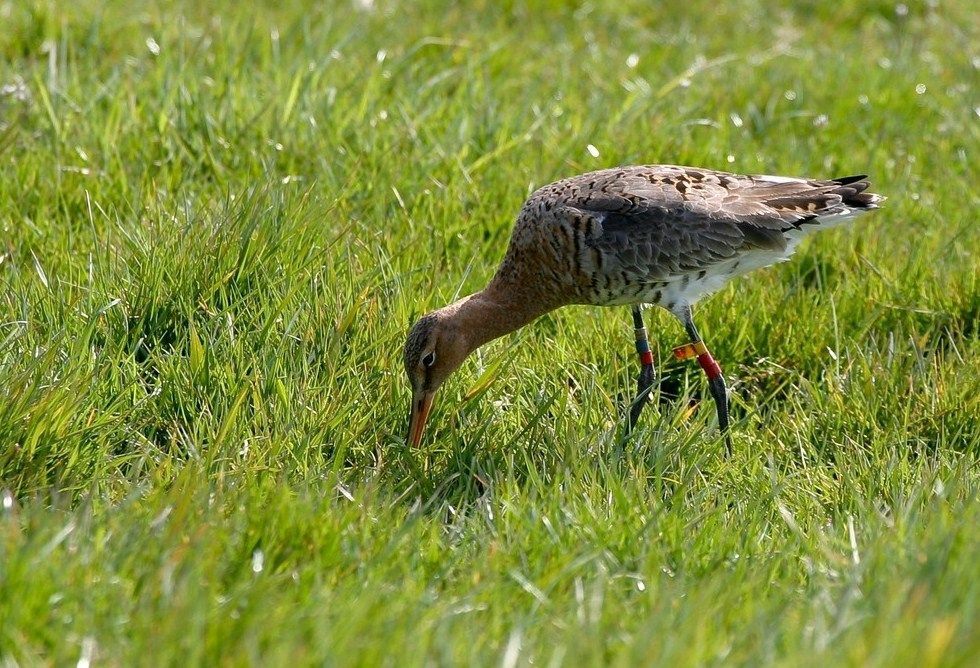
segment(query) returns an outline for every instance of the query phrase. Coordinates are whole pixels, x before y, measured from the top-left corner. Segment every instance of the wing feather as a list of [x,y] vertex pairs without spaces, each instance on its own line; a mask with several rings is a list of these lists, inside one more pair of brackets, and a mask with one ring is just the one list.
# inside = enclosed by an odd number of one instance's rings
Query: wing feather
[[675,166],[642,166],[603,170],[560,181],[538,191],[531,199],[546,197],[555,215],[585,216],[591,220],[591,234],[586,243],[603,254],[603,266],[650,279],[701,270],[751,249],[783,251],[788,243],[785,233],[822,216],[845,212],[850,208],[872,208],[880,198],[863,192],[869,185],[864,176],[825,181],[765,176],[747,176]]

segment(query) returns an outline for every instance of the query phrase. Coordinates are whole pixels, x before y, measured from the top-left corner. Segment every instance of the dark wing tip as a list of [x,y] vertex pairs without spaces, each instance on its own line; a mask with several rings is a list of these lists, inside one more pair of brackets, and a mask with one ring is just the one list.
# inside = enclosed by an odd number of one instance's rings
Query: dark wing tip
[[864,209],[877,208],[878,203],[882,202],[885,198],[875,193],[865,192],[870,186],[866,174],[833,179],[829,182],[836,185],[830,192],[841,196],[843,205]]
[[858,175],[838,178],[832,179],[832,182],[842,186],[852,184],[867,179],[869,175],[863,174],[862,175]]

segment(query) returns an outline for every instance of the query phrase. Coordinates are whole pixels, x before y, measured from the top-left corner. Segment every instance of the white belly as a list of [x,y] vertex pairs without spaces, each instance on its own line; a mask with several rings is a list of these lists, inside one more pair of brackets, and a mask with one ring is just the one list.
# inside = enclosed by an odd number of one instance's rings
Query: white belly
[[721,289],[732,279],[755,270],[788,260],[793,254],[800,241],[814,231],[831,228],[848,221],[863,211],[844,207],[840,212],[818,218],[814,223],[784,232],[787,246],[782,250],[771,250],[755,249],[741,252],[735,257],[718,263],[703,270],[671,276],[656,282],[639,291],[633,286],[624,286],[622,292],[605,301],[603,305],[619,305],[643,303],[660,306],[680,316],[684,309],[694,304],[700,299]]
[[664,282],[655,284],[629,302],[624,300],[618,303],[635,303],[640,302],[663,307],[679,317],[684,309],[693,305],[702,298],[720,290],[732,279],[742,275],[789,259],[799,240],[791,240],[784,251],[753,251],[742,254],[735,258],[717,264],[705,270],[671,277]]

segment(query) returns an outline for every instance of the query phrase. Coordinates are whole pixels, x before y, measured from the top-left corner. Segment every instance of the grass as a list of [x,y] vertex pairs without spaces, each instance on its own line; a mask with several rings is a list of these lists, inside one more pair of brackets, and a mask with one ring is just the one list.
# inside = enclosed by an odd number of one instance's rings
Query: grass
[[[0,558],[0,655],[5,665],[260,664],[702,665],[707,664],[967,666],[980,653],[980,474],[980,283],[977,256],[978,26],[972,2],[840,3],[687,2],[683,8],[645,3],[276,3],[0,0]],[[726,458],[709,409],[689,410],[706,389],[695,366],[662,364],[663,380],[683,396],[649,408],[633,441],[621,446],[621,395],[629,395],[636,371],[627,309],[568,308],[480,351],[442,392],[422,451],[404,446],[409,391],[400,365],[403,336],[415,316],[483,285],[495,268],[522,200],[533,187],[589,169],[645,161],[822,177],[867,172],[888,201],[884,210],[805,244],[794,261],[738,281],[698,308],[699,325],[734,384],[734,451]],[[651,312],[649,325],[661,359],[684,337],[668,316]]]

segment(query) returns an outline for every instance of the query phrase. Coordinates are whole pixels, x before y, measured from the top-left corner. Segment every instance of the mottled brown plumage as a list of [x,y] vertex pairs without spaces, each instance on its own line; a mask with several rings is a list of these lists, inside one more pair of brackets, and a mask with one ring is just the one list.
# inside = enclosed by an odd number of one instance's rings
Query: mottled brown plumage
[[[876,206],[883,198],[865,191],[870,186],[863,176],[826,180],[740,175],[688,167],[653,165],[600,170],[556,182],[533,192],[520,211],[507,252],[495,276],[483,291],[427,315],[413,329],[406,347],[406,365],[415,394],[410,440],[421,439],[418,398],[427,393],[429,406],[433,392],[473,349],[490,340],[520,327],[550,310],[571,304],[614,305],[658,304],[682,320],[692,341],[701,343],[691,316],[691,307],[699,298],[722,287],[731,277],[787,259],[807,232],[837,224]],[[727,424],[727,402],[721,372],[704,348],[702,363],[711,379],[722,428]],[[641,396],[650,389],[653,368],[641,378]],[[642,324],[636,309],[634,317],[639,335]]]
[[[697,284],[716,274],[731,276],[784,258],[809,226],[876,205],[877,197],[863,192],[869,184],[860,177],[828,181],[745,176],[674,166],[639,166],[598,171],[560,181],[537,190],[524,204],[513,232],[511,244],[494,281],[512,284],[514,276],[521,275],[523,283],[561,299],[562,304],[578,303],[601,305],[641,303],[668,304],[666,297],[672,290],[697,295]],[[703,283],[701,294],[722,285]],[[730,267],[740,257],[750,260],[737,267]],[[686,290],[679,287],[686,277],[691,286]]]

